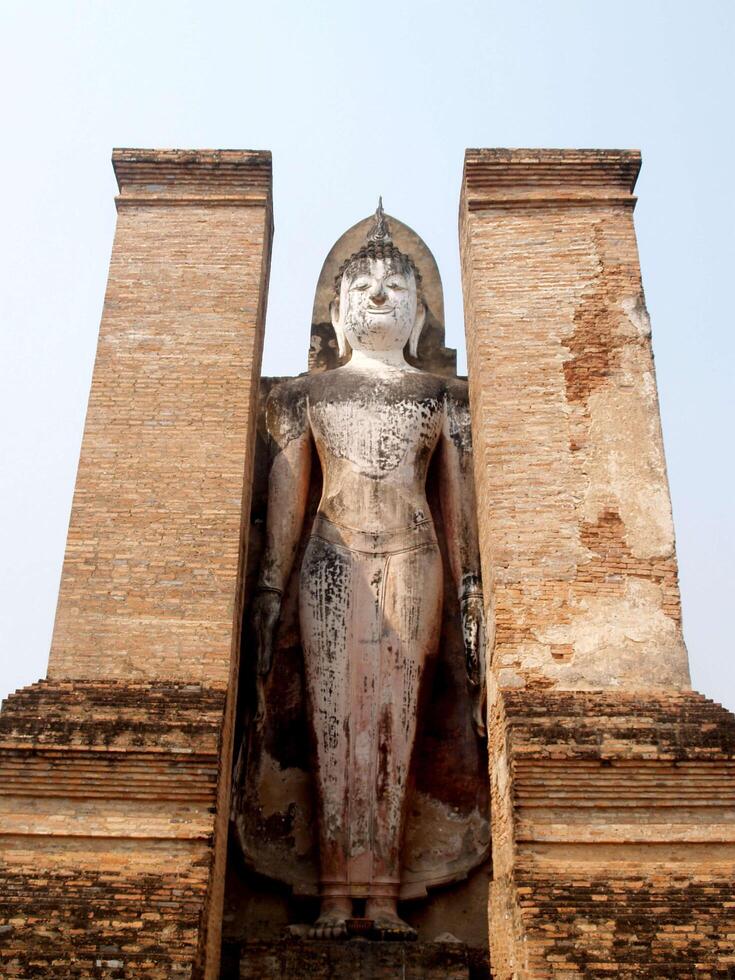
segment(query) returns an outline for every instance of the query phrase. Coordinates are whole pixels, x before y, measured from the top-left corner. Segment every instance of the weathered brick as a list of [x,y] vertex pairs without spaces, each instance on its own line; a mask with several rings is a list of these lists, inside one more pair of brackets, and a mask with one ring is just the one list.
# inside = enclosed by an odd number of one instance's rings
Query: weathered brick
[[653,361],[632,216],[640,155],[634,151],[468,150],[465,160],[460,227],[474,449],[483,572],[496,629],[493,662],[499,684],[542,683],[552,687],[689,687],[688,665],[682,635],[673,528],[660,427]]
[[691,692],[681,622],[675,550],[650,341],[632,217],[640,154],[631,151],[469,150],[465,160],[460,227],[481,557],[495,640],[489,672],[493,866],[490,908],[492,973],[499,978],[665,977],[726,976],[728,967],[719,938],[733,929],[732,910],[725,905],[735,879],[735,718]]
[[234,710],[257,395],[271,241],[270,154],[244,151],[119,151],[112,155],[120,189],[117,225],[67,544],[47,681],[9,698],[0,717],[0,810],[5,832],[1,869],[2,919],[13,927],[0,945],[1,973],[8,977],[213,977],[218,976]]
[[694,976],[696,963],[705,963],[713,976],[726,976],[727,953],[719,939],[735,928],[735,909],[728,906],[735,878],[735,716],[696,693],[562,692],[530,687],[496,693],[491,712],[491,749],[494,879],[491,892],[491,939],[494,975],[504,980],[514,974],[531,977],[590,977],[609,969],[621,977]]

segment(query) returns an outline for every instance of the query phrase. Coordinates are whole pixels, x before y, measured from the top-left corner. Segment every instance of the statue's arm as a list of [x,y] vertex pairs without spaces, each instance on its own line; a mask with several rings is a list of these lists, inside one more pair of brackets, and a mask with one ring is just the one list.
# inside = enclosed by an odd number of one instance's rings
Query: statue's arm
[[486,639],[482,582],[480,566],[476,503],[473,472],[470,418],[465,386],[459,383],[456,390],[449,388],[445,401],[445,415],[440,449],[439,492],[451,573],[457,587],[461,616],[468,679],[473,695],[473,721],[479,734],[485,735],[485,653]]
[[266,423],[272,446],[272,462],[269,476],[265,547],[257,586],[259,590],[269,589],[282,593],[288,581],[301,535],[309,489],[311,462],[311,440],[308,421],[306,392],[298,379],[296,384],[282,384],[273,389],[266,404]]
[[256,682],[257,704],[256,721],[262,722],[265,712],[264,679],[271,669],[276,628],[280,617],[283,593],[291,572],[302,530],[310,482],[311,448],[306,396],[301,382],[278,385],[270,394],[266,406],[266,422],[272,445],[272,461],[269,475],[265,546],[251,611],[251,621],[257,649],[257,667]]

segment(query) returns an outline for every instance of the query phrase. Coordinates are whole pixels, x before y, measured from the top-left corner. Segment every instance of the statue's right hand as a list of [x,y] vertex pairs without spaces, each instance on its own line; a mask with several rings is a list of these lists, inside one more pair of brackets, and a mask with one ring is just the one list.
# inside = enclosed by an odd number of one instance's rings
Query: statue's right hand
[[256,594],[251,609],[251,622],[256,645],[257,659],[257,673],[261,676],[267,675],[270,671],[272,663],[275,632],[280,617],[281,601],[281,594],[272,590],[263,590]]

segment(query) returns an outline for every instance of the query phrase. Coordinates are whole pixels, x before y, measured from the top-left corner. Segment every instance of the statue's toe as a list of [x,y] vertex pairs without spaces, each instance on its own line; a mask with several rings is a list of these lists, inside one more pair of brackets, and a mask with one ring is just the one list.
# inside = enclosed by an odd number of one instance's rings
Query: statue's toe
[[417,934],[416,930],[403,920],[397,916],[381,916],[375,918],[374,925],[374,930],[379,939],[386,941],[411,941],[417,939]]
[[320,917],[309,930],[308,934],[308,938],[322,940],[343,938],[347,933],[346,920],[343,918],[337,918],[331,917]]

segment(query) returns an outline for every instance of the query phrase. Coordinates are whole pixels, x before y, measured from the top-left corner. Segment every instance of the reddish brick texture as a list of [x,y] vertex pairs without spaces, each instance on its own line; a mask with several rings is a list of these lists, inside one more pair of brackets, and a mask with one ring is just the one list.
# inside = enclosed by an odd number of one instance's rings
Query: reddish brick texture
[[229,682],[239,601],[243,527],[247,527],[254,418],[251,408],[257,397],[271,237],[270,154],[237,151],[199,152],[119,150],[112,155],[119,186],[118,217],[66,549],[49,666],[49,677],[177,678],[225,685]]
[[735,744],[735,718],[690,690],[687,657],[683,641],[675,549],[650,339],[632,216],[640,155],[634,151],[485,149],[466,153],[460,213],[460,232],[480,545],[491,639],[488,650],[493,870],[489,919],[492,969],[498,980],[606,977],[735,977]]
[[0,919],[6,928],[0,936],[0,975],[4,977],[189,977],[204,964],[209,884],[213,869],[218,773],[225,702],[224,690],[179,682],[72,681],[42,681],[6,699],[0,716],[0,806],[3,840],[0,862]]
[[493,666],[502,687],[534,682],[553,688],[688,688],[689,674],[682,634],[675,548],[650,339],[633,222],[633,189],[641,161],[636,151],[467,150],[459,216],[475,463],[483,573],[495,628]]
[[119,187],[117,224],[61,582],[47,681],[10,697],[0,717],[0,806],[3,818],[0,959],[2,977],[218,977],[235,700],[257,398],[272,230],[270,154],[247,151],[116,150],[112,156]]
[[492,709],[491,749],[494,881],[491,893],[490,933],[494,976],[501,978],[576,978],[603,977],[720,978],[735,974],[735,716],[695,693],[634,695],[603,692],[558,692],[529,688],[497,693]]
[[[639,154],[628,151],[475,150],[466,156],[460,223],[481,553],[493,642],[489,678],[493,870],[490,909],[492,972],[499,979],[626,977],[724,978],[735,974],[735,718],[690,690],[682,635],[675,552],[650,340],[632,219]],[[8,698],[0,715],[0,977],[211,978],[218,977],[232,738],[258,381],[271,238],[270,155],[243,151],[115,151],[119,214],[62,578],[48,679]],[[368,957],[358,943],[333,949],[289,942],[250,947],[234,966],[243,976],[337,975],[480,976],[464,951],[373,949]]]

